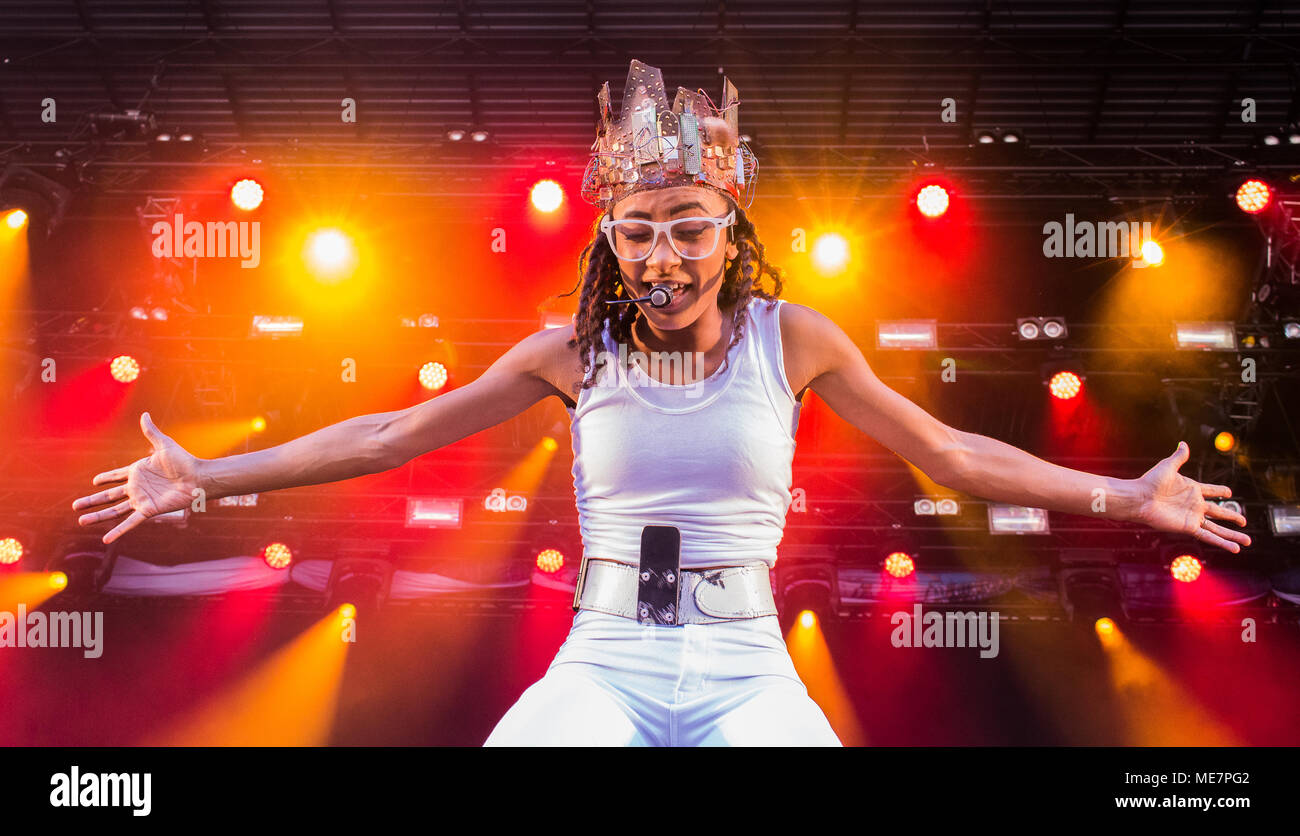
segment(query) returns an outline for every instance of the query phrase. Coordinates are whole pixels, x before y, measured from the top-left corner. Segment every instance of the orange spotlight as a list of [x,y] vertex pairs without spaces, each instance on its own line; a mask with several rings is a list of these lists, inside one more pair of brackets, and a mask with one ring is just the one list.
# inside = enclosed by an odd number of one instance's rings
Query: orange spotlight
[[530,198],[534,207],[543,212],[548,213],[554,212],[562,205],[564,198],[564,192],[561,186],[553,180],[543,179],[533,185],[530,192]]
[[419,370],[418,377],[422,387],[429,390],[439,390],[446,385],[448,378],[447,368],[440,362],[432,361],[424,364]]
[[1249,179],[1242,183],[1236,192],[1235,199],[1237,206],[1246,213],[1255,214],[1261,212],[1269,206],[1272,198],[1272,192],[1267,183],[1257,179]]
[[262,416],[257,416],[250,421],[250,427],[253,432],[262,432],[266,429],[267,423],[266,419]]
[[1177,557],[1172,561],[1170,571],[1175,580],[1187,583],[1193,582],[1199,578],[1202,572],[1202,563],[1194,556],[1185,554]]
[[551,436],[547,436],[542,439],[542,445],[544,449],[550,452],[553,452],[558,449],[559,445],[557,440]]
[[276,542],[267,545],[263,549],[261,555],[266,564],[274,569],[283,569],[289,566],[292,561],[292,553],[290,548],[282,543]]
[[309,269],[318,280],[327,281],[336,281],[347,277],[355,270],[359,259],[356,246],[351,237],[337,228],[328,228],[315,231],[308,236],[304,252],[304,258]]
[[354,618],[356,615],[356,609],[354,605],[346,603],[339,607],[339,613],[342,618]]
[[910,555],[903,552],[893,552],[884,560],[884,570],[890,575],[896,578],[904,578],[913,574],[915,570],[914,562]]
[[836,273],[844,269],[850,259],[850,251],[848,242],[844,237],[836,233],[827,233],[819,236],[813,245],[812,256],[813,262],[817,269],[823,273],[830,274]]
[[1063,400],[1072,399],[1078,395],[1081,389],[1082,382],[1079,376],[1073,372],[1067,371],[1061,371],[1054,374],[1049,382],[1049,390],[1053,397]]
[[116,380],[123,383],[128,383],[137,379],[140,372],[140,366],[136,359],[128,355],[120,355],[112,359],[110,366],[111,376]]
[[11,229],[16,230],[22,229],[28,222],[28,215],[23,209],[14,209],[6,214],[5,221],[6,225]]
[[0,540],[0,565],[9,565],[16,564],[21,558],[24,550],[20,541],[13,537],[7,537]]
[[253,179],[241,179],[232,186],[230,194],[232,203],[238,208],[245,211],[250,211],[257,208],[262,204],[264,197],[264,190],[260,183]]
[[1116,624],[1110,617],[1102,617],[1097,620],[1095,624],[1095,629],[1098,635],[1104,637],[1112,635],[1116,629]]
[[539,570],[548,573],[555,573],[563,566],[564,562],[563,555],[559,550],[551,548],[547,548],[538,553],[536,560],[536,565]]
[[66,588],[68,581],[68,576],[63,572],[57,571],[50,574],[48,581],[50,588],[57,591]]
[[1141,248],[1142,258],[1148,266],[1158,266],[1163,263],[1165,257],[1163,249],[1160,244],[1153,240],[1149,240],[1144,242]]
[[915,200],[918,210],[927,218],[938,218],[945,214],[950,204],[950,198],[948,192],[943,186],[936,184],[931,184],[923,187],[916,193]]
[[1214,445],[1216,450],[1222,453],[1228,453],[1235,449],[1236,445],[1236,438],[1231,432],[1225,431],[1219,431],[1214,438]]
[[800,613],[798,620],[799,625],[805,629],[811,629],[816,625],[817,621],[815,613],[810,610],[805,610]]

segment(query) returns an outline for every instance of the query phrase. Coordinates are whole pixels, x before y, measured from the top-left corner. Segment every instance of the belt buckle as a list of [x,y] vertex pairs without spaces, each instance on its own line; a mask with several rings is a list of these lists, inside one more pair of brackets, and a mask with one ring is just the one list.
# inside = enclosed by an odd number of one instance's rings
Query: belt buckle
[[572,608],[575,613],[580,611],[580,602],[588,566],[588,558],[584,552],[580,562],[580,570],[577,578]]
[[636,619],[640,624],[655,626],[676,626],[680,624],[680,598],[682,579],[680,564],[680,532],[676,527],[650,525],[643,528],[642,543],[638,572]]

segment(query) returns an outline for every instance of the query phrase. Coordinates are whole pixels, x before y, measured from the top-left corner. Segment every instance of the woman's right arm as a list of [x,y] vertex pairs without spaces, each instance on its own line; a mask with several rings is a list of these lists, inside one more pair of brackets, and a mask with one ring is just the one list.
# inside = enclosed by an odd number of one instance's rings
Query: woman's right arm
[[533,333],[509,349],[480,376],[468,384],[402,410],[356,416],[272,448],[199,462],[199,483],[208,499],[338,481],[394,469],[421,455],[440,448],[512,418],[558,390],[551,382],[549,369],[555,367],[564,343],[562,329],[550,329]]

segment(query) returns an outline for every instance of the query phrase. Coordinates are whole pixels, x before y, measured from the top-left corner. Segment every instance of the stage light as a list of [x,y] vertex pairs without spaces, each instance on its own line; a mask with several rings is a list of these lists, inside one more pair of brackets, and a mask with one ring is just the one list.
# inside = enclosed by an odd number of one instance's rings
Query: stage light
[[559,446],[558,441],[554,438],[550,436],[547,436],[542,439],[542,445],[545,450],[549,452],[553,452],[557,450]]
[[467,133],[463,130],[458,129],[448,130],[447,134],[449,141],[458,142],[463,140],[466,134]]
[[936,512],[936,507],[933,500],[926,498],[922,498],[914,501],[914,513],[917,515],[934,515]]
[[68,576],[63,572],[57,571],[50,574],[49,579],[49,587],[56,590],[61,590],[66,588],[68,584]]
[[530,199],[533,206],[541,212],[550,213],[560,208],[564,199],[564,192],[559,184],[553,180],[545,179],[539,181],[532,186],[530,193]]
[[1263,181],[1256,179],[1249,179],[1242,183],[1236,192],[1235,199],[1237,205],[1242,211],[1252,214],[1257,214],[1267,208],[1271,201],[1272,195],[1270,187]]
[[13,209],[6,214],[5,221],[6,225],[11,229],[16,230],[23,228],[28,222],[28,216],[27,212],[21,209]]
[[1280,144],[1280,138],[1276,134],[1268,133],[1263,136],[1262,141],[1265,146],[1276,146]]
[[1148,240],[1143,243],[1141,248],[1142,260],[1146,266],[1158,266],[1163,263],[1165,257],[1163,249],[1160,244],[1153,240]]
[[1269,512],[1270,527],[1274,536],[1293,536],[1300,535],[1300,504],[1291,504],[1287,505],[1269,505]]
[[1103,638],[1108,637],[1114,634],[1117,628],[1114,620],[1108,617],[1101,617],[1095,623],[1095,630],[1098,635]]
[[134,306],[129,311],[130,318],[147,321],[149,317],[148,311],[143,306]]
[[949,207],[950,200],[948,192],[943,186],[935,184],[923,186],[916,194],[916,205],[921,214],[928,218],[937,218],[945,214]]
[[448,374],[446,367],[441,363],[431,361],[424,364],[419,371],[418,376],[422,387],[429,390],[439,390],[447,384]]
[[1068,328],[1063,317],[1036,316],[1038,317],[1021,317],[1016,320],[1016,332],[1019,339],[1023,341],[1042,340],[1053,340],[1062,339],[1068,336]]
[[356,607],[348,602],[339,606],[339,613],[342,618],[348,619],[355,618],[356,614]]
[[904,552],[893,552],[887,556],[883,565],[884,571],[895,578],[904,578],[913,574],[915,570],[915,563],[911,556]]
[[881,349],[933,349],[937,347],[937,320],[908,320],[904,321],[877,322],[877,346]]
[[1081,390],[1082,382],[1078,375],[1070,371],[1059,371],[1053,375],[1049,382],[1049,390],[1053,397],[1063,400],[1068,400],[1077,396]]
[[22,557],[24,550],[22,544],[17,538],[11,537],[0,539],[0,565],[11,565],[17,563]]
[[536,559],[536,565],[539,570],[549,574],[553,574],[563,567],[564,563],[563,555],[558,549],[548,548],[539,552]]
[[463,514],[463,498],[408,497],[405,526],[409,528],[460,528]]
[[988,507],[988,525],[990,534],[1001,534],[1050,533],[1046,509],[1013,505],[990,503]]
[[487,131],[483,130],[477,130],[471,133],[471,139],[475,142],[482,142],[486,140],[489,135]]
[[1286,339],[1300,339],[1300,322],[1286,322],[1283,327],[1283,334]]
[[1216,450],[1222,453],[1228,453],[1235,449],[1237,441],[1234,435],[1228,431],[1220,431],[1214,437],[1214,446]]
[[151,318],[156,321],[167,321],[169,315],[167,309],[160,307],[154,307],[149,313]]
[[960,506],[955,500],[949,499],[940,499],[936,506],[938,515],[957,515],[960,510]]
[[249,336],[254,337],[264,337],[277,338],[285,336],[301,336],[305,322],[299,317],[285,316],[253,315]]
[[835,233],[826,233],[819,236],[815,242],[812,253],[813,261],[818,270],[824,273],[835,273],[840,271],[847,265],[850,255],[848,243],[844,237]]
[[328,228],[315,231],[308,237],[305,250],[305,259],[309,268],[317,279],[330,281],[345,278],[352,273],[358,262],[357,250],[351,237],[339,229]]
[[1021,142],[1022,138],[1021,134],[1017,131],[1011,130],[1004,133],[1002,137],[1004,144],[1017,144]]
[[279,542],[273,542],[262,549],[261,556],[269,567],[275,569],[283,569],[289,566],[293,559],[291,547]]
[[985,130],[977,131],[976,138],[977,143],[982,144],[994,144],[996,141],[996,136],[993,131]]
[[230,194],[232,202],[237,208],[246,211],[254,210],[262,204],[264,197],[264,189],[258,181],[246,178],[238,181],[232,186]]
[[1189,583],[1198,579],[1202,572],[1202,564],[1195,556],[1184,554],[1174,558],[1170,566],[1170,572],[1174,579],[1181,582]]
[[810,610],[803,610],[799,616],[799,623],[802,628],[807,629],[811,629],[816,625],[817,621],[815,613]]
[[1236,350],[1236,338],[1232,322],[1174,322],[1175,343],[1178,349],[1225,350]]
[[137,379],[140,372],[140,366],[136,359],[128,355],[119,355],[110,362],[110,372],[112,377],[119,382],[128,383]]
[[266,419],[262,416],[256,416],[250,422],[250,429],[254,432],[260,433],[266,429],[267,423]]

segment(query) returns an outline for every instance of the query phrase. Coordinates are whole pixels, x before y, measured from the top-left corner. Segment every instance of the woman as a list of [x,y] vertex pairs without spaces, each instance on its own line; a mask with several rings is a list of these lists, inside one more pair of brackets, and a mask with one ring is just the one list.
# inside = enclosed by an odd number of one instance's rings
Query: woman
[[[741,205],[752,194],[753,160],[736,140],[734,88],[728,86],[722,110],[683,90],[670,111],[657,70],[633,61],[619,122],[608,113],[608,84],[601,95],[602,125],[584,192],[607,211],[583,258],[583,285],[575,332],[543,329],[518,342],[472,383],[401,411],[355,417],[270,449],[211,460],[196,459],[141,415],[152,455],[94,477],[93,485],[119,484],[73,502],[74,509],[118,503],[80,518],[82,526],[126,516],[102,539],[112,542],[150,516],[187,506],[200,487],[210,499],[345,479],[386,470],[506,420],[548,396],[560,397],[573,417],[574,479],[584,553],[571,632],[543,678],[528,688],[495,728],[485,744],[708,745],[840,745],[831,727],[798,678],[781,635],[768,579],[790,502],[790,468],[801,397],[811,388],[839,415],[910,462],[938,483],[986,499],[1139,522],[1235,552],[1250,539],[1213,521],[1245,519],[1205,499],[1230,496],[1228,487],[1196,483],[1176,472],[1189,456],[1186,443],[1137,479],[1117,479],[1059,467],[1002,442],[949,427],[879,381],[856,346],[834,322],[811,308],[779,300],[781,283]],[[687,358],[667,365],[624,361],[631,356]],[[646,303],[654,288],[672,289],[671,302]],[[772,294],[759,287],[765,275],[775,282]]]

